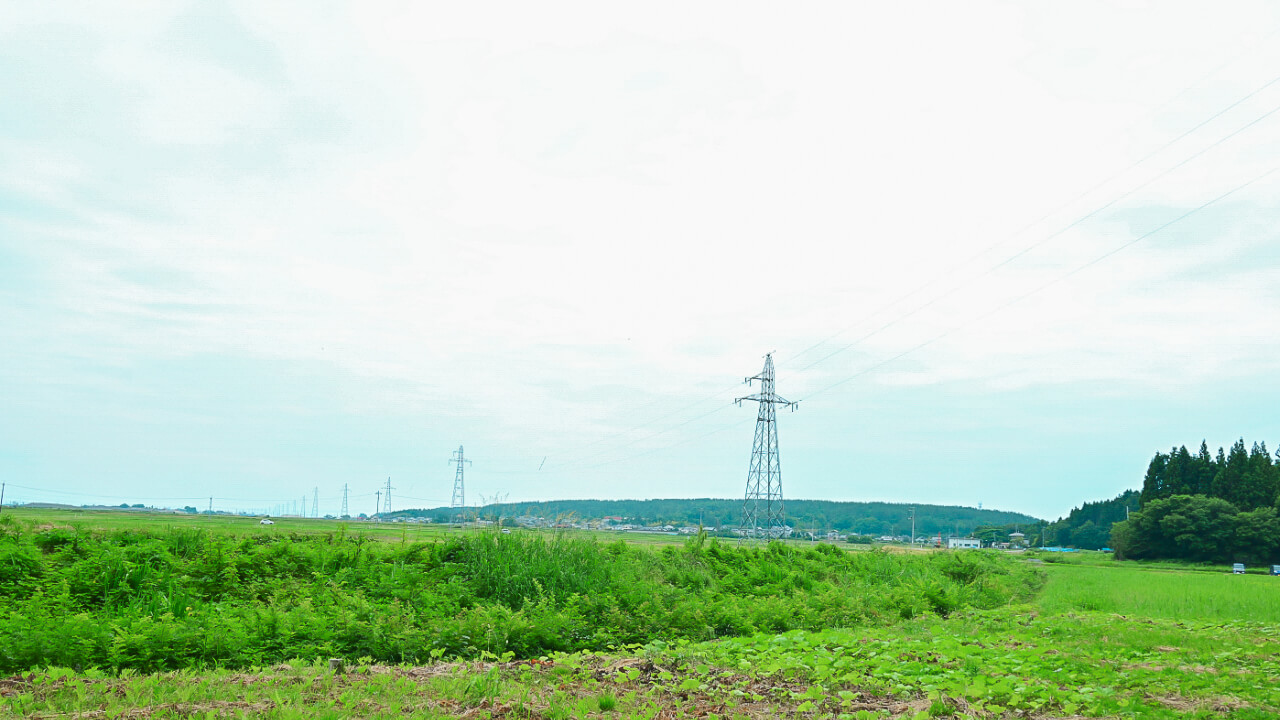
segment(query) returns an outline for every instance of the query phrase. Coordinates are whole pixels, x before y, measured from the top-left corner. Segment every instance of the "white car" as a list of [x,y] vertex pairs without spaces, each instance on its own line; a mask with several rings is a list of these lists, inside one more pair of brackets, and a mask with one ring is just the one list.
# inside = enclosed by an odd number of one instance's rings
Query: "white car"
[[273,525],[275,524],[273,520],[264,518],[265,519],[260,520],[260,525]]

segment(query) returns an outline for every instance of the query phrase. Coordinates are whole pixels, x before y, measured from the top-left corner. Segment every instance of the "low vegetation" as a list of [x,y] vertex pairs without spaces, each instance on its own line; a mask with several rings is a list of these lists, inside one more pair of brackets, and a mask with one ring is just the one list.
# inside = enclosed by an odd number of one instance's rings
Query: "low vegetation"
[[655,549],[567,536],[474,532],[432,542],[377,542],[342,532],[311,535],[264,531],[234,537],[188,528],[96,532],[56,525],[27,526],[9,516],[0,519],[0,671],[11,672],[46,666],[158,671],[197,667],[250,667],[294,658],[363,657],[392,664],[487,656],[536,657],[554,651],[602,650],[658,640],[707,640],[720,637],[852,626],[974,607],[996,607],[1031,596],[1040,581],[1036,570],[996,555],[947,553],[914,557],[877,551],[851,552],[826,544],[800,549],[780,543],[743,548],[698,536],[683,545]]
[[[1280,714],[1280,578],[1230,574],[1224,566],[1121,562],[1101,553],[1007,555],[985,551],[892,554],[829,544],[810,549],[776,544],[744,548],[700,538],[669,547],[630,546],[575,537],[472,532],[425,542],[372,540],[339,532],[308,535],[272,530],[240,536],[180,529],[89,531],[5,521],[0,650],[11,664],[0,682],[0,715],[36,718],[403,718],[724,718],[1109,718],[1262,720]],[[65,650],[35,660],[37,648]]]
[[[1280,714],[1280,598],[1272,578],[1188,572],[1177,582],[1158,582],[1179,574],[1120,565],[1048,565],[1049,583],[1035,601],[1004,608],[923,614],[894,623],[814,631],[796,630],[703,642],[659,641],[606,653],[555,653],[522,661],[509,657],[418,665],[384,665],[361,657],[336,670],[319,660],[295,660],[247,670],[208,669],[146,674],[50,669],[0,680],[0,700],[15,714],[34,718],[93,717],[442,718],[753,718],[1057,718],[1112,717],[1159,720],[1179,718],[1261,720]],[[1223,610],[1210,598],[1255,598]],[[1098,593],[1108,598],[1106,610],[1092,609]],[[1186,605],[1181,598],[1189,590],[1202,600]]]

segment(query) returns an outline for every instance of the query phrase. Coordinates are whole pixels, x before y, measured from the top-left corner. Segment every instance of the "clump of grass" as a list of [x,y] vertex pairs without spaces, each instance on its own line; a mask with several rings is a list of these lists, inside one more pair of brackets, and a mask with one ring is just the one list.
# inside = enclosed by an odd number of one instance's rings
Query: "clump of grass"
[[617,706],[617,698],[611,694],[606,693],[601,695],[597,699],[597,707],[602,712],[612,712]]

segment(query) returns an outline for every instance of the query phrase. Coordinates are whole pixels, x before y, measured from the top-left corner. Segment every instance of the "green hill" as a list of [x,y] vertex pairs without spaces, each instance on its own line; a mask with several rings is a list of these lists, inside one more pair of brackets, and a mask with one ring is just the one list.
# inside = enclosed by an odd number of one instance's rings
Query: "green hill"
[[[948,535],[968,534],[978,527],[1011,525],[1028,526],[1040,524],[1040,519],[1025,514],[957,506],[871,502],[843,502],[820,500],[789,500],[785,502],[787,523],[797,529],[835,530],[870,535],[908,534],[911,530],[910,509],[915,506],[917,536],[941,533]],[[635,524],[703,525],[716,528],[737,526],[744,501],[740,499],[699,498],[695,499],[612,500],[567,500],[492,504],[468,510],[467,514],[489,519],[529,516],[589,520],[616,516]],[[450,507],[399,511],[388,517],[429,517],[439,522],[449,522],[458,512]]]

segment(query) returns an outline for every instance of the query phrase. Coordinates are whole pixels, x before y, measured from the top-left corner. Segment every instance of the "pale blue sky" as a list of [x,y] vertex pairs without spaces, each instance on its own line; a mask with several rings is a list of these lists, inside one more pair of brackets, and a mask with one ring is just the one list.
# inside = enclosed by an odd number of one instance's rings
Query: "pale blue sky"
[[463,443],[470,458],[468,498],[739,497],[744,487],[755,409],[731,405],[768,351],[776,351],[780,394],[805,401],[779,423],[787,497],[979,504],[1049,517],[1139,484],[1149,456],[1174,444],[1280,441],[1278,171],[1135,245],[1149,231],[1267,172],[1280,151],[1280,20],[1269,4],[1152,4],[836,3],[758,12],[737,4],[608,8],[593,4],[428,6],[240,3],[2,6],[0,18],[0,471],[10,501],[137,502],[268,510],[319,488],[322,512],[334,512],[344,482],[356,512],[373,511],[373,490],[390,475],[400,506],[448,504],[453,476],[448,455]]

